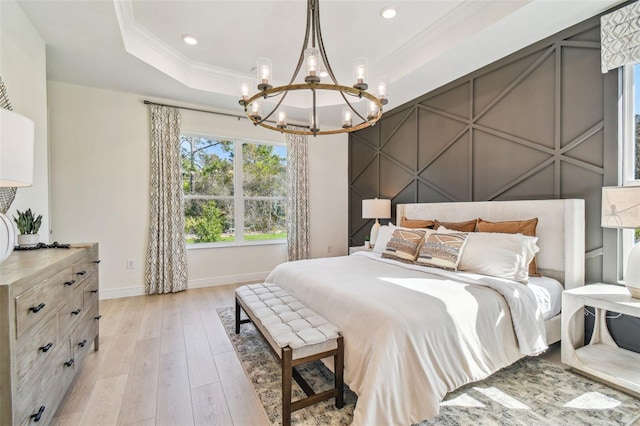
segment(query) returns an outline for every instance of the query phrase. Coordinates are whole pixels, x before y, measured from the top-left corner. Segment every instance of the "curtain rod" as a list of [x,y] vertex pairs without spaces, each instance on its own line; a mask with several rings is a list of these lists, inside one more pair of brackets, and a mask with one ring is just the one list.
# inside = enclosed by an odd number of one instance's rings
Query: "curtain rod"
[[[199,112],[214,114],[224,116],[237,118],[238,120],[243,119],[249,119],[245,116],[228,113],[219,112],[188,107],[159,103],[147,100],[145,100],[142,102],[146,105],[154,105],[175,108],[192,111]],[[293,124],[291,124],[297,127],[308,128],[310,127],[308,126]],[[266,120],[267,122],[272,123],[277,123],[271,120]]]

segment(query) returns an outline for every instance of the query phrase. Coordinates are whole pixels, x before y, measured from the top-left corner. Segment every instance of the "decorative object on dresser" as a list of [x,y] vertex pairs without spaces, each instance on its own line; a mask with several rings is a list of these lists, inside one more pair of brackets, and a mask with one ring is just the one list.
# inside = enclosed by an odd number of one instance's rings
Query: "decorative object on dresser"
[[[640,186],[627,186],[623,187],[602,187],[602,205],[601,226],[607,228],[630,229],[635,229],[640,228]],[[636,243],[631,250],[628,257],[627,266],[624,276],[625,284],[632,297],[640,299],[640,244]]]
[[375,222],[371,229],[370,236],[370,244],[374,247],[380,226],[378,219],[387,219],[391,217],[391,200],[374,198],[376,199],[362,200],[362,219],[375,219]]
[[18,245],[24,247],[35,247],[39,242],[39,237],[38,232],[42,222],[42,215],[35,216],[30,208],[23,212],[17,211],[17,217],[13,216],[20,233],[18,236]]
[[[606,315],[607,311],[615,312],[640,318],[640,300],[629,296],[628,292],[620,285],[615,285],[598,283],[568,290],[562,294],[561,361],[578,371],[603,380],[640,397],[640,354],[619,347],[609,333],[606,322]],[[588,345],[584,345],[584,306],[592,306],[595,310],[595,318],[593,331]]]
[[0,425],[21,425],[33,422],[49,423],[79,368],[92,343],[97,351],[99,344],[99,300],[98,243],[73,246],[64,250],[39,250],[15,251],[0,267]]

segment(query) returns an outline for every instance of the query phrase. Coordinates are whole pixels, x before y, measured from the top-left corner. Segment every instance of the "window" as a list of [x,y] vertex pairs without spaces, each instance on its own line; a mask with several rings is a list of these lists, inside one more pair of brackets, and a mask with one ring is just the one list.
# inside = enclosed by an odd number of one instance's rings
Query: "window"
[[254,142],[196,135],[181,135],[181,149],[185,211],[185,231],[187,244],[236,245],[262,241],[286,241],[285,201],[286,177],[286,147],[266,142]]

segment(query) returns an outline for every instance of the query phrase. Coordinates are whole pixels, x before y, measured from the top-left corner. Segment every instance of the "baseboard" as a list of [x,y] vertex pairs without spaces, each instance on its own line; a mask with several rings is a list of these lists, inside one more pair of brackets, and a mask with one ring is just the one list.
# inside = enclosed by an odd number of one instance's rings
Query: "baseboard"
[[[233,275],[208,278],[189,280],[188,285],[189,289],[209,287],[232,284],[238,284],[264,281],[270,272],[261,272],[246,274]],[[132,287],[127,287],[111,289],[101,289],[99,293],[100,300],[139,296],[144,294],[144,286],[134,286]]]

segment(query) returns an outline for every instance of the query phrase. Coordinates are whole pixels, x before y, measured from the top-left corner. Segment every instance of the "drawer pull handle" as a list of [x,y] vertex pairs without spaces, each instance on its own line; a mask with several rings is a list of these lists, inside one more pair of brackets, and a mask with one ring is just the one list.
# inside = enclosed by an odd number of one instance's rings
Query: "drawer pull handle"
[[84,340],[77,345],[80,347],[84,347],[86,345],[87,341],[85,338]]
[[91,290],[91,293],[95,293],[94,294],[99,292],[99,290],[97,289],[93,289],[95,290]]
[[76,275],[78,275],[82,276],[86,274],[86,271],[80,271],[76,273],[78,274]]
[[76,281],[72,279],[72,280],[65,282],[65,285],[70,286],[74,284],[75,282]]
[[71,359],[63,364],[67,367],[68,367],[72,366],[74,362],[74,358],[71,358]]
[[37,413],[30,416],[33,420],[35,422],[39,422],[41,419],[42,415],[45,410],[45,406],[40,406],[40,407]]
[[103,315],[99,315],[93,318],[96,320],[100,320],[102,316]]
[[42,346],[38,349],[40,350],[44,353],[45,353],[53,346],[53,342],[52,344],[51,342],[44,346]]
[[93,263],[97,264],[101,263],[101,260],[98,259],[98,260],[93,261]]
[[77,309],[77,310],[71,312],[72,315],[79,315],[81,313],[81,309]]
[[40,303],[39,305],[28,308],[34,313],[36,313],[43,309],[46,306],[45,303]]

